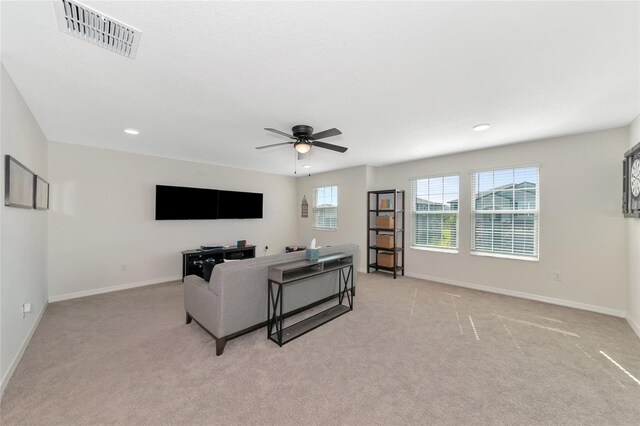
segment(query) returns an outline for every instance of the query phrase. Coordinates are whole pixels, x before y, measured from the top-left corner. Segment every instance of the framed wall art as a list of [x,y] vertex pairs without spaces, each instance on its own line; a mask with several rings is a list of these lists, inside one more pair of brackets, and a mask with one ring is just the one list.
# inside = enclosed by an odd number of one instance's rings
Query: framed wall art
[[5,155],[5,205],[7,206],[31,209],[34,205],[34,188],[35,176],[33,172],[10,155]]
[[34,178],[34,208],[38,210],[49,210],[49,183],[41,177],[36,175]]
[[623,164],[623,212],[625,217],[640,218],[640,143],[638,143],[630,150],[626,152]]

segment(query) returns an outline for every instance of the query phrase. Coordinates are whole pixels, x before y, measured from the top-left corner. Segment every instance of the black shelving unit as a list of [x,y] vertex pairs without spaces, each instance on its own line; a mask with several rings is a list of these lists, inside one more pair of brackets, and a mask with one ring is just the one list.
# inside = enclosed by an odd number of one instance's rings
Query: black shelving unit
[[[405,257],[404,246],[405,206],[405,194],[404,190],[391,189],[389,190],[368,191],[367,196],[367,272],[376,271],[391,272],[395,280],[399,273],[404,276]],[[378,261],[380,253],[388,259],[390,255],[392,261],[382,265]],[[386,217],[384,221],[392,220],[392,224],[387,223],[386,226],[379,226],[377,217]],[[378,245],[378,240],[384,240],[385,244]],[[390,202],[380,203],[384,200]]]

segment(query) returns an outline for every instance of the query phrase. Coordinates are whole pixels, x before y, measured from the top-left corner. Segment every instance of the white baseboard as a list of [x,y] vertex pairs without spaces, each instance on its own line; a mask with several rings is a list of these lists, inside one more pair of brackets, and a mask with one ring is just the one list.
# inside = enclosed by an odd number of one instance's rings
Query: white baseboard
[[416,278],[462,287],[493,293],[516,297],[531,300],[553,304],[573,308],[600,313],[623,318],[626,316],[626,311],[613,309],[605,307],[566,300],[517,291],[487,286],[478,284],[419,274],[405,273],[405,275]]
[[626,318],[626,319],[630,326],[639,338],[640,338],[640,324],[637,322],[627,313]]
[[48,297],[49,303],[57,302],[72,299],[106,293],[129,289],[150,285],[172,281],[181,280],[182,276],[180,274],[175,276],[165,277],[142,281],[122,284],[99,288],[97,289],[86,290]]
[[49,303],[45,301],[44,307],[39,314],[31,329],[25,338],[18,352],[15,356],[10,365],[5,375],[0,383],[0,395],[3,393],[11,378],[24,353],[44,314]]

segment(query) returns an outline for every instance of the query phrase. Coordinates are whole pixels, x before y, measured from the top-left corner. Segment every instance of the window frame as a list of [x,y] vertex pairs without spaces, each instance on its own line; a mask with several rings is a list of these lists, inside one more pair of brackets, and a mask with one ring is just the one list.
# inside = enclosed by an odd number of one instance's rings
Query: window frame
[[[458,172],[444,173],[418,177],[410,179],[411,196],[410,201],[411,229],[409,238],[410,242],[410,248],[416,250],[429,251],[453,254],[459,253],[460,245],[460,208],[461,174]],[[423,180],[441,178],[451,177],[453,176],[458,177],[458,208],[454,211],[416,211],[414,200],[417,199],[417,194],[414,194],[414,181],[417,189],[417,181]],[[419,215],[429,216],[430,215],[455,214],[456,218],[456,247],[449,247],[434,245],[427,245],[417,244],[415,240],[416,232],[416,220]],[[443,187],[443,195],[444,193],[444,185]]]
[[[525,164],[521,165],[502,167],[498,167],[474,170],[470,172],[470,180],[471,186],[470,197],[471,201],[470,212],[470,254],[476,256],[489,257],[537,262],[540,261],[540,192],[540,177],[542,168],[540,164]],[[537,177],[535,199],[536,209],[524,209],[496,210],[494,201],[493,210],[477,210],[476,207],[476,177],[478,173],[522,169],[525,168],[535,168],[537,172]],[[480,250],[476,249],[476,226],[475,228],[476,216],[477,214],[484,215],[509,214],[533,214],[534,218],[534,243],[535,255],[529,255]],[[492,234],[492,242],[494,237]]]
[[[337,184],[330,184],[313,188],[313,200],[312,209],[313,229],[321,231],[338,231],[338,218],[339,196],[339,189]],[[336,203],[335,207],[317,207],[317,194],[319,189],[332,188],[335,187],[336,197]],[[336,223],[335,227],[321,227],[317,226],[316,214],[321,210],[328,210],[330,209],[335,209],[336,215]]]

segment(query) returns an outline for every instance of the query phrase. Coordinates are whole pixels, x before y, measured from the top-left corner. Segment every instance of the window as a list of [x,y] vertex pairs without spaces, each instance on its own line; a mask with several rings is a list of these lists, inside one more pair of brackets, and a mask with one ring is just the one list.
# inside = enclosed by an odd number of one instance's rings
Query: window
[[458,215],[459,193],[459,175],[451,175],[412,180],[412,226],[411,243],[412,247],[418,247],[435,248],[456,250],[458,246]]
[[337,186],[329,186],[314,189],[314,206],[313,211],[314,227],[318,229],[337,229],[337,221],[338,191]]
[[479,252],[538,259],[538,249],[539,189],[538,190],[539,171],[538,167],[525,167],[519,168],[477,172],[473,174],[472,185],[472,251]]

